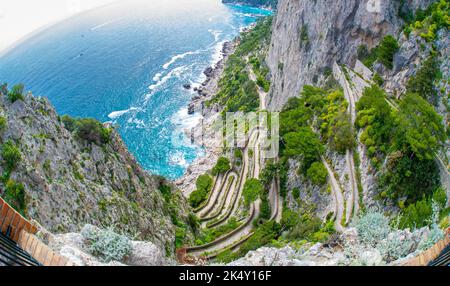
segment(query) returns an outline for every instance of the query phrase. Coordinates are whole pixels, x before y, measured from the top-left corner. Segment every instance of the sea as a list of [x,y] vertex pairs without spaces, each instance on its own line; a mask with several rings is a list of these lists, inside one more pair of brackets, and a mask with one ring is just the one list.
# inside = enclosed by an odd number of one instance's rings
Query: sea
[[192,162],[204,153],[202,147],[191,144],[190,139],[185,136],[183,130],[195,126],[200,118],[198,114],[188,115],[187,107],[193,95],[193,90],[186,90],[182,85],[189,84],[195,87],[205,80],[204,70],[220,60],[223,43],[236,37],[246,27],[256,22],[259,18],[271,15],[271,11],[252,7],[222,4],[220,0],[158,0],[148,1],[136,0],[119,2],[80,14],[56,24],[35,34],[0,56],[0,83],[6,82],[10,86],[20,82],[35,96],[48,97],[60,115],[67,114],[74,117],[88,117],[111,123],[116,126],[129,150],[148,172],[174,180],[181,177]]

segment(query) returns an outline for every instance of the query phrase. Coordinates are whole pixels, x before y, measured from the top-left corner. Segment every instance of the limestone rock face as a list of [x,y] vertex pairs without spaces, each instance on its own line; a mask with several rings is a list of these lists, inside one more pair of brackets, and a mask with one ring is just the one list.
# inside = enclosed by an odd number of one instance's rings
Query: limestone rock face
[[[273,32],[267,62],[271,70],[273,86],[270,93],[269,106],[270,110],[280,110],[290,97],[298,96],[304,84],[313,84],[320,81],[324,72],[329,71],[335,61],[352,66],[355,62],[358,48],[361,44],[367,45],[369,49],[377,45],[383,37],[389,34],[397,36],[403,23],[398,14],[400,1],[390,0],[381,1],[375,0],[344,0],[340,1],[308,0],[303,1],[293,0],[280,0],[278,4],[278,11],[273,26]],[[418,7],[423,8],[432,1],[429,0],[410,0],[404,5],[415,11]]]
[[[160,249],[174,250],[175,227],[172,222],[167,204],[158,190],[161,179],[146,173],[129,152],[118,134],[114,130],[109,144],[98,146],[77,137],[66,129],[53,107],[47,99],[26,95],[23,101],[19,100],[13,103],[0,91],[0,115],[6,119],[7,126],[0,136],[2,142],[13,141],[20,150],[21,158],[17,166],[11,173],[11,179],[25,186],[26,215],[38,222],[52,233],[77,232],[86,224],[101,226],[113,226],[121,231],[139,239],[153,241]],[[182,195],[175,195],[178,215],[184,220],[188,220],[188,206]],[[4,195],[5,185],[0,182],[0,196]],[[5,173],[4,164],[0,164],[0,173]]]

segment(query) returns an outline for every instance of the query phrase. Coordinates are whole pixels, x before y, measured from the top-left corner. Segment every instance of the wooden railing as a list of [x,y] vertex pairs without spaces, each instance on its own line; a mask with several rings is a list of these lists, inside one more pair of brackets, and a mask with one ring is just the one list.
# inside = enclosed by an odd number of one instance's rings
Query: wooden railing
[[445,237],[444,239],[440,241],[431,248],[425,251],[418,256],[411,259],[402,264],[402,266],[426,266],[431,262],[436,259],[447,246],[450,245],[450,228],[448,228],[446,232]]
[[[0,232],[14,243],[42,265],[45,266],[69,266],[74,265],[66,258],[61,256],[52,250],[35,235],[38,231],[38,227],[34,225],[25,218],[0,197]],[[9,248],[4,251],[10,251],[10,248]]]

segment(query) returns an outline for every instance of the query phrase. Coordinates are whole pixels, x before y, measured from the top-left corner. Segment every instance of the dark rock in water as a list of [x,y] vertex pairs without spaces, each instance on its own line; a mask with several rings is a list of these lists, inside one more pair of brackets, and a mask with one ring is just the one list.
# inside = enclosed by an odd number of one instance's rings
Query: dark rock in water
[[188,110],[188,114],[191,115],[195,113],[195,105],[191,103],[190,105],[189,103]]
[[199,91],[198,90],[198,88],[196,87],[192,90],[195,92]]
[[200,99],[202,97],[198,96],[194,96],[193,98],[192,96],[192,101],[195,101]]
[[212,77],[213,75],[214,69],[211,67],[209,67],[205,69],[204,74],[208,77]]
[[188,90],[192,89],[191,88],[191,84],[184,84],[183,87]]

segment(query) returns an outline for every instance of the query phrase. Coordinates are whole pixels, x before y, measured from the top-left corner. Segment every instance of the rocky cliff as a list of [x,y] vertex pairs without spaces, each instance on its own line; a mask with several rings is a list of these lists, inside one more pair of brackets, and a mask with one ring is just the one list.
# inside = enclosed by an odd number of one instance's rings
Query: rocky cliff
[[426,7],[432,0],[414,0],[404,1],[388,0],[384,1],[372,0],[354,0],[336,1],[312,0],[279,0],[277,15],[273,25],[273,34],[267,59],[268,64],[271,70],[273,83],[269,100],[269,106],[271,110],[279,110],[287,101],[289,97],[297,96],[304,85],[318,83],[323,78],[323,74],[329,73],[335,61],[353,66],[357,53],[358,47],[362,44],[367,45],[369,49],[377,45],[383,37],[388,34],[397,35],[403,23],[398,13],[405,7],[411,10]]
[[[54,233],[77,232],[87,223],[103,227],[111,227],[131,237],[153,242],[166,253],[173,253],[175,248],[175,226],[173,221],[186,222],[189,211],[184,199],[178,192],[173,191],[169,200],[157,189],[166,183],[160,178],[147,174],[128,151],[118,134],[111,128],[110,138],[107,143],[99,145],[80,138],[66,126],[47,99],[34,97],[30,94],[13,102],[6,94],[6,88],[0,94],[0,114],[4,127],[0,137],[2,145],[0,173],[4,174],[0,183],[0,195],[16,203],[26,216],[35,220],[45,228]],[[7,150],[11,153],[11,149],[15,149],[14,163],[12,167]]]

